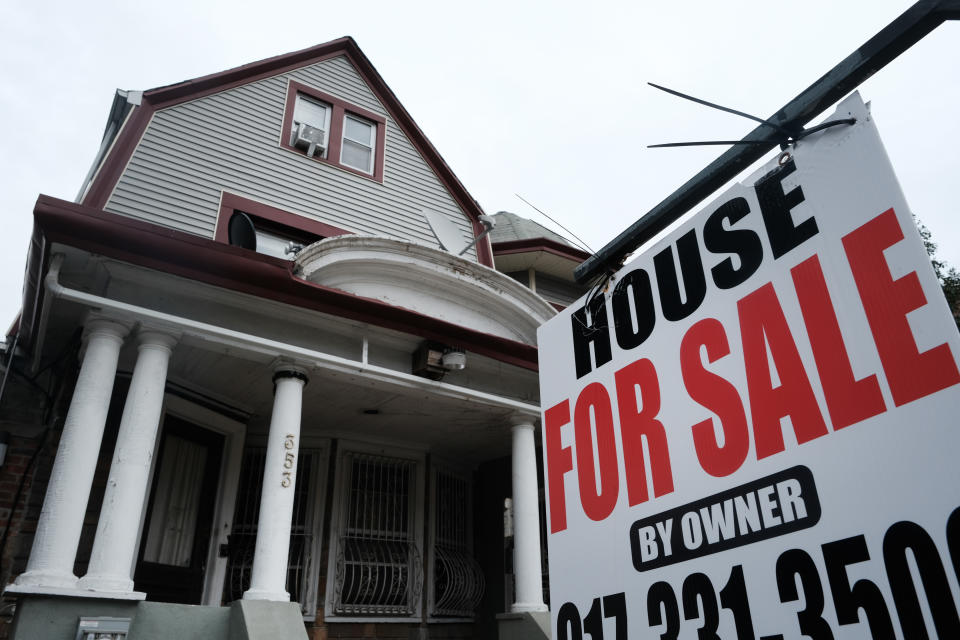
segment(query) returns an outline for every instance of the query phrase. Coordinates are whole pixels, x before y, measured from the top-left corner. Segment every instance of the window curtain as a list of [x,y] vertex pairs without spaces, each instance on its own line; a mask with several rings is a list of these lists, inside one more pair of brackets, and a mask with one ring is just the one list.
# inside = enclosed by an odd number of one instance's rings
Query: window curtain
[[208,455],[206,446],[169,434],[165,439],[160,470],[154,496],[154,502],[143,559],[147,562],[183,567],[190,566],[192,556],[201,486]]

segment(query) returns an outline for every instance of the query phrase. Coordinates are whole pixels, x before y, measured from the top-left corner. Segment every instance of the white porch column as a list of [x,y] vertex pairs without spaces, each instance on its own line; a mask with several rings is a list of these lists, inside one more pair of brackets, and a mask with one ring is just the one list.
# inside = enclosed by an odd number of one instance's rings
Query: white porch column
[[512,476],[514,543],[515,601],[511,608],[511,612],[547,611],[542,594],[541,550],[537,469],[533,419],[524,417],[516,417],[513,424]]
[[120,349],[129,329],[121,323],[94,317],[86,322],[84,335],[85,347],[80,370],[61,436],[26,570],[9,590],[16,592],[42,592],[77,588],[77,579],[73,570],[85,513],[94,475],[115,378]]
[[122,416],[87,574],[78,582],[81,589],[133,595],[132,571],[136,560],[138,530],[147,497],[147,489],[162,407],[169,360],[177,337],[152,330],[140,330],[138,355]]
[[268,439],[257,534],[250,587],[243,595],[243,599],[254,600],[289,601],[290,597],[285,588],[299,447],[303,389],[308,379],[304,369],[289,365],[278,366],[274,376],[275,397]]

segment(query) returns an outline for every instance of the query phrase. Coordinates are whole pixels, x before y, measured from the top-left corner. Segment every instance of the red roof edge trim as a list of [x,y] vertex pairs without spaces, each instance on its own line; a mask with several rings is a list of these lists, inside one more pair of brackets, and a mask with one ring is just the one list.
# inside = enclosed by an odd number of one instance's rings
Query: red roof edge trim
[[351,37],[347,36],[341,38],[300,50],[275,56],[204,76],[149,90],[144,93],[144,97],[160,108],[181,102],[186,99],[194,99],[209,92],[222,90],[236,84],[249,82],[257,78],[280,73],[287,69],[313,63],[346,51],[351,44],[356,49],[356,44]]
[[[350,39],[348,44],[354,56],[350,58],[367,83],[403,129],[412,135],[412,141],[430,166],[451,192],[457,202],[471,219],[475,237],[480,235],[486,229],[479,219],[484,213],[482,207],[469,193],[466,188],[417,124],[354,40]],[[494,266],[490,243],[485,239],[476,246],[479,263],[490,267]]]
[[544,251],[551,254],[580,263],[589,258],[591,254],[559,242],[544,238],[529,239],[499,242],[493,245],[494,256],[540,251]]
[[[254,63],[223,72],[163,88],[150,90],[144,93],[144,100],[149,100],[157,110],[164,109],[267,78],[283,74],[302,67],[342,55],[350,57],[346,48],[338,48],[327,51],[326,45],[322,45],[324,51],[302,62],[297,59],[290,61],[284,56]],[[314,47],[309,51],[315,51],[321,47]]]
[[97,209],[102,209],[105,205],[148,125],[156,109],[147,101],[143,100],[140,106],[134,107],[126,122],[122,127],[112,147],[96,173],[90,187],[82,200],[82,204]]
[[472,352],[533,371],[537,370],[537,347],[512,340],[480,332],[376,300],[308,282],[292,275],[292,263],[205,238],[46,196],[39,196],[34,209],[35,224],[49,240],[148,268],[231,290],[422,337],[461,347]]

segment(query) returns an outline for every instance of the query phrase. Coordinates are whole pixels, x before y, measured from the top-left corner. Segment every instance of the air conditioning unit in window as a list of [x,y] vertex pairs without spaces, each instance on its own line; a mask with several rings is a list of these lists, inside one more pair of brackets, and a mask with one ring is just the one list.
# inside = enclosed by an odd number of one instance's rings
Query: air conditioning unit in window
[[303,123],[298,125],[295,136],[294,145],[298,147],[306,147],[306,152],[308,156],[313,156],[318,152],[322,155],[326,149],[326,131]]

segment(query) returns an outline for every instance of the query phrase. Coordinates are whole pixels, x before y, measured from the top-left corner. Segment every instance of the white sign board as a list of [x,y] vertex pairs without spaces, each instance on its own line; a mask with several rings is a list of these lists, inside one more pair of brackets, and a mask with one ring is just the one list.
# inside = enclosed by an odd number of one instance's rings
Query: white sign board
[[856,118],[856,124],[836,126],[807,138],[648,247],[610,280],[606,291],[582,299],[539,329],[553,640],[652,638],[843,638],[960,637],[958,570],[960,563],[960,338],[867,108],[856,93],[841,104],[833,118]]

